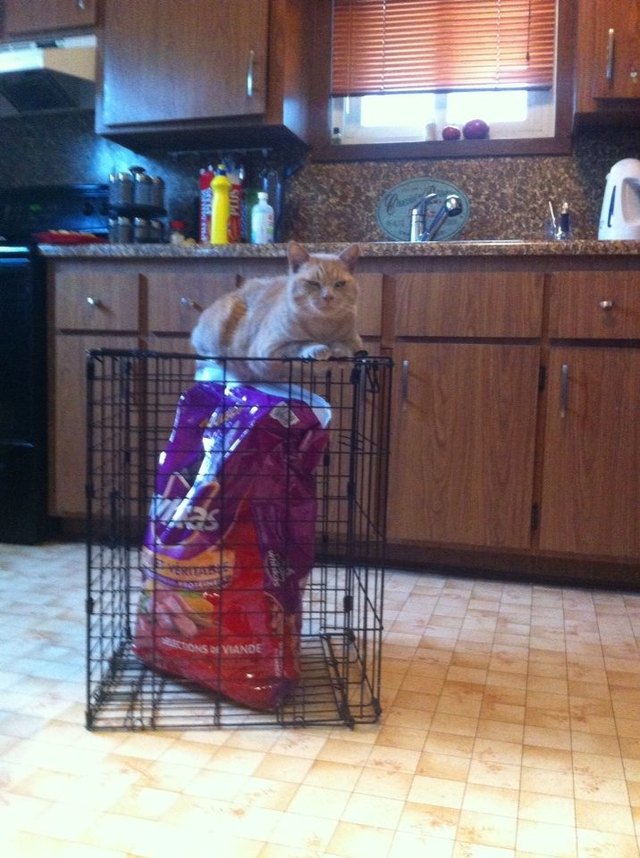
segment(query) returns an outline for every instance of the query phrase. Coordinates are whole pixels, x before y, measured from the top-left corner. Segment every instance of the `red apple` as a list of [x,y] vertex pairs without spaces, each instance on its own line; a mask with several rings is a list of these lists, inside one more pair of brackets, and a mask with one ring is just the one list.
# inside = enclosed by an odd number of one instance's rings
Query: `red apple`
[[489,136],[489,127],[487,123],[480,119],[474,119],[467,122],[462,128],[465,139],[483,139]]
[[460,129],[456,126],[450,125],[446,125],[442,130],[442,140],[456,140],[460,139],[461,135]]

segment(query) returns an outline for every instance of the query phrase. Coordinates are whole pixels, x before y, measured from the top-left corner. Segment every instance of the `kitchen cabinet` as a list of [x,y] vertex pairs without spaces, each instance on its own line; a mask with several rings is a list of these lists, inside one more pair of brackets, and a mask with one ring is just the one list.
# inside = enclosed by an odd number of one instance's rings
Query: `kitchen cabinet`
[[549,405],[546,424],[544,470],[541,510],[540,548],[550,551],[623,558],[640,558],[640,406],[638,396],[640,388],[640,350],[631,348],[612,349],[608,348],[559,346],[551,349],[549,364]]
[[392,541],[525,548],[530,544],[542,315],[542,275],[530,273],[486,273],[471,271],[466,274],[395,275],[387,280],[395,305],[393,358],[396,368],[395,399],[392,413],[388,540]]
[[200,308],[235,285],[236,279],[233,273],[216,274],[196,263],[189,272],[182,266],[175,267],[120,260],[106,264],[66,260],[55,263],[52,272],[53,323],[50,346],[53,370],[50,385],[50,410],[51,414],[49,511],[51,515],[64,518],[84,518],[85,510],[87,420],[86,352],[93,348],[126,349],[150,348],[161,352],[174,351],[189,352],[189,334]]
[[241,276],[238,272],[231,270],[215,275],[210,272],[205,278],[201,266],[181,271],[182,267],[169,266],[145,270],[145,279],[147,287],[148,305],[146,321],[147,342],[150,348],[160,351],[178,350],[189,351],[190,347],[189,338],[201,312],[219,295],[236,288],[241,283]]
[[550,347],[540,529],[540,547],[544,550],[623,558],[640,558],[640,398],[640,274],[633,271],[605,272],[574,271],[553,274],[550,280]]
[[405,376],[392,432],[393,466],[391,473],[389,539],[498,547],[527,548],[530,541],[532,506],[533,462],[539,365],[539,347],[531,345],[464,343],[415,343],[398,345],[393,359]]
[[576,65],[576,90],[575,105],[577,114],[599,115],[605,120],[614,116],[637,116],[640,105],[640,0],[629,0],[623,3],[612,3],[607,0],[578,0],[578,15]]
[[158,140],[160,134],[166,146],[181,143],[192,148],[200,141],[208,146],[268,144],[276,140],[297,140],[305,134],[307,118],[307,87],[308,67],[304,54],[310,28],[305,26],[305,4],[299,0],[238,0],[232,4],[213,3],[208,0],[191,0],[187,4],[169,0],[148,0],[143,4],[133,4],[126,0],[106,0],[101,34],[101,83],[96,116],[96,131],[122,141]]
[[[190,263],[173,263],[169,265],[147,264],[141,268],[145,289],[147,308],[144,327],[146,340],[150,348],[163,351],[174,350],[178,347],[188,350],[190,334],[200,314],[217,296],[240,286],[249,277],[283,273],[286,263],[281,259],[233,261],[194,264]],[[382,274],[365,273],[358,276],[362,298],[359,310],[358,327],[370,351],[379,344],[382,306]]]
[[58,516],[84,516],[86,509],[86,468],[87,420],[86,351],[92,348],[113,348],[134,349],[140,347],[139,326],[140,285],[136,265],[126,264],[115,269],[93,272],[84,264],[67,262],[57,270],[53,302],[53,335],[50,342],[52,358],[52,372],[50,376],[50,424],[49,513]]
[[[419,563],[423,567],[493,570],[502,575],[635,586],[640,550],[640,401],[640,256],[605,251],[588,256],[553,252],[504,256],[439,257],[436,249],[421,256],[366,257],[360,260],[360,329],[370,353],[389,353],[394,359],[388,487],[388,556],[391,562]],[[251,276],[283,273],[283,257],[151,257],[141,254],[139,258],[50,259],[53,316],[51,328],[51,512],[64,520],[84,518],[85,349],[95,346],[189,352],[189,334],[202,307]],[[161,418],[168,428],[172,414],[169,408]],[[384,475],[372,474],[374,492]],[[336,511],[337,535],[344,516]]]
[[629,99],[640,98],[640,0],[628,0],[624,3],[612,3],[608,0],[595,0],[595,57],[592,87],[593,96],[597,99]]
[[4,0],[3,9],[3,25],[4,35],[10,37],[30,37],[57,34],[96,27],[98,0],[32,0],[28,3],[23,0]]
[[562,558],[597,563],[636,563],[640,557],[640,273],[636,264],[571,264],[554,267],[550,259],[537,271],[493,269],[485,272],[468,270],[389,275],[385,280],[385,307],[392,309],[387,338],[394,357],[396,375],[392,423],[388,537],[391,546],[414,545],[413,558],[448,551],[460,560],[500,564],[506,551],[513,567],[552,569],[547,563]]
[[55,516],[84,518],[86,511],[86,473],[87,415],[86,355],[88,350],[98,348],[133,349],[139,348],[139,341],[136,336],[112,333],[108,336],[76,332],[58,334],[55,343],[55,371],[50,384],[52,392],[49,483],[49,514]]
[[[52,313],[50,344],[51,363],[50,398],[51,427],[49,514],[63,518],[83,518],[85,514],[86,450],[86,351],[92,348],[130,349],[142,348],[162,352],[191,353],[190,334],[201,311],[220,295],[237,287],[248,277],[283,273],[286,264],[283,259],[153,260],[155,259],[124,259],[107,260],[60,259],[49,263]],[[360,328],[371,351],[376,351],[380,333],[382,274],[366,273],[360,278],[363,295]],[[174,415],[167,411],[158,417],[165,422],[156,431],[169,430]]]

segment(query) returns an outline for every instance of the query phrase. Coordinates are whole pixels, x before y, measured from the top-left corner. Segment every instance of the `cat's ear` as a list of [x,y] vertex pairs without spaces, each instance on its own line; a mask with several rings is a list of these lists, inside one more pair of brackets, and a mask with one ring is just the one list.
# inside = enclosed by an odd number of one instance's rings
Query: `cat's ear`
[[304,247],[295,241],[292,240],[288,242],[287,253],[290,269],[294,274],[302,265],[308,261],[310,255]]
[[358,244],[353,244],[340,253],[339,258],[341,260],[345,263],[348,269],[352,272],[360,255],[360,250]]

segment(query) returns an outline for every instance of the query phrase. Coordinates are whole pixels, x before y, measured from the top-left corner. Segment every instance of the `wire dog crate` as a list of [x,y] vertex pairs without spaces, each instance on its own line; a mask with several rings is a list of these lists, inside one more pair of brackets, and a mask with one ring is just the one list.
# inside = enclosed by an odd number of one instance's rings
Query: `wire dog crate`
[[95,730],[179,730],[247,726],[293,726],[373,723],[379,719],[391,360],[366,356],[329,361],[281,360],[279,368],[287,380],[274,387],[237,382],[224,361],[197,360],[193,355],[95,349],[88,355],[87,535],[87,728]]

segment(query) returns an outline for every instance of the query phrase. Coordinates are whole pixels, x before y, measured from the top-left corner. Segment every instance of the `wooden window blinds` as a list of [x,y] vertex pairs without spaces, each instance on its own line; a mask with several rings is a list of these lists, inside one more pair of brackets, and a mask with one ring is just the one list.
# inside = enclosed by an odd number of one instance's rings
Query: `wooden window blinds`
[[338,96],[410,92],[429,92],[477,89],[548,88],[553,84],[555,46],[556,0],[333,0],[332,71],[331,95]]

